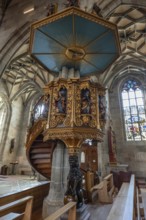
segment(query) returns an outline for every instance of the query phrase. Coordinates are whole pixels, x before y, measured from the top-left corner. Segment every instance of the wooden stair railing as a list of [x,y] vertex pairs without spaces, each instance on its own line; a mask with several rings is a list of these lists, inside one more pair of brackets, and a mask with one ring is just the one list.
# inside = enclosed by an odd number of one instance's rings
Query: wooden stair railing
[[45,142],[43,140],[43,134],[44,128],[46,124],[46,120],[42,119],[39,119],[29,130],[28,136],[27,137],[26,148],[26,152],[27,158],[30,164],[33,168],[35,170],[42,175],[47,178],[50,179],[51,175],[52,157],[54,149],[56,145],[56,142],[52,140],[53,141],[49,140]]
[[[28,196],[23,198],[7,204],[0,207],[0,220],[12,220],[16,219],[27,220],[31,220],[32,209],[33,197],[34,196]],[[24,212],[18,213],[14,210],[17,208],[22,205],[25,205],[25,209]]]
[[30,148],[32,144],[35,140],[44,130],[46,124],[46,120],[44,119],[39,119],[38,121],[34,123],[34,124],[28,131],[28,133],[26,143],[26,149],[29,149]]
[[64,206],[57,210],[57,211],[46,218],[43,220],[56,220],[60,217],[67,212],[68,212],[68,220],[76,220],[76,202],[70,202],[68,203]]

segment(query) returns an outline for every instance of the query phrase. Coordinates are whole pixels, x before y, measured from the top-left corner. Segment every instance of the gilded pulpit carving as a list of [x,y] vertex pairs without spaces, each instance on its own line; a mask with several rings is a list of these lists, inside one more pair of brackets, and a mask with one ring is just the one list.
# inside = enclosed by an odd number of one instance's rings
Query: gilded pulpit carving
[[51,103],[49,111],[48,124],[44,132],[44,141],[47,141],[49,139],[59,139],[63,141],[66,145],[68,149],[70,169],[68,177],[68,184],[64,199],[65,203],[69,201],[73,200],[77,201],[77,208],[81,207],[83,203],[82,188],[82,174],[81,176],[78,160],[78,156],[79,150],[83,141],[87,139],[93,139],[102,142],[104,133],[101,131],[99,119],[100,111],[98,107],[98,96],[101,95],[101,91],[105,91],[103,87],[100,84],[91,82],[88,78],[82,80],[78,78],[68,79],[63,79],[61,78],[49,84],[45,87],[44,91],[51,94]]

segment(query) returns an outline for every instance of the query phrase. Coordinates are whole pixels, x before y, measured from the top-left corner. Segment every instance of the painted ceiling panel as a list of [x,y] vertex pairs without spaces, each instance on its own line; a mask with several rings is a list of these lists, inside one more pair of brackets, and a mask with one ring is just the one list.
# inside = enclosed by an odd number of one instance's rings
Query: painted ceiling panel
[[84,49],[88,52],[86,53],[94,53],[96,52],[97,54],[104,53],[115,53],[117,52],[117,48],[115,40],[115,36],[114,35],[111,31],[107,30],[108,31],[94,41],[93,41]]
[[48,55],[49,54],[45,55],[39,55],[41,54],[37,55],[36,54],[36,58],[47,68],[53,70],[51,71],[55,71],[55,68],[58,72],[59,70],[59,62],[56,69],[56,65],[57,61],[56,63],[57,57],[59,61],[60,60],[61,64],[63,61],[64,63],[65,57],[60,55],[53,56],[52,54]]
[[76,41],[76,45],[82,47],[84,47],[89,43],[104,33],[107,29],[107,28],[101,25],[81,17],[76,15],[75,18],[75,27]]
[[33,45],[32,53],[34,54],[35,53],[62,53],[64,52],[66,48],[64,48],[62,44],[49,37],[48,35],[44,34],[37,29],[35,32],[35,39]]
[[[116,26],[112,24],[107,22],[103,19],[82,11],[76,8],[70,8],[63,11],[60,14],[56,14],[49,18],[49,17],[33,25],[32,26],[32,36],[31,42],[33,42],[33,47],[31,52],[34,57],[36,56],[37,60],[41,63],[50,71],[57,71],[61,71],[62,67],[65,66],[69,68],[74,68],[80,71],[81,76],[89,74],[88,75],[101,72],[106,69],[110,62],[113,62],[115,58],[119,56],[120,50],[119,43],[117,37],[116,31]],[[100,65],[96,65],[99,59]]]
[[85,57],[86,61],[92,63],[92,65],[96,66],[97,69],[101,70],[102,73],[107,67],[108,66],[116,59],[116,55],[112,56],[114,55],[110,54],[112,55],[108,54],[99,54],[101,55],[96,56],[98,55],[91,55],[93,56],[89,55],[86,55]]
[[69,16],[62,18],[46,25],[41,26],[43,27],[38,28],[47,35],[60,42],[67,47],[69,44],[70,46],[73,40],[73,17],[74,16],[70,15]]
[[81,74],[81,78],[83,76],[87,76],[90,72],[91,74],[96,73],[96,74],[102,72],[90,63],[85,61],[86,60],[82,60],[81,64],[80,62],[80,66],[79,70]]

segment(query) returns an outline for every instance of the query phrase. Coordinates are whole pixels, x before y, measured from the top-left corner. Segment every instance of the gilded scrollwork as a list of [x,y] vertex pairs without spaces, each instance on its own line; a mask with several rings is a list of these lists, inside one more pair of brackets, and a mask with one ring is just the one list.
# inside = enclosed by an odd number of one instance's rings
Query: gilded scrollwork
[[99,130],[91,128],[84,129],[86,128],[83,127],[78,127],[80,128],[73,129],[69,128],[59,129],[60,128],[49,129],[44,132],[44,141],[45,141],[49,139],[60,139],[66,142],[66,140],[71,139],[79,139],[83,140],[88,139],[93,139],[97,140],[101,142],[103,139],[103,137],[104,133]]
[[90,88],[91,96],[91,104],[92,102],[91,109],[92,117],[89,123],[89,126],[93,128],[97,127],[97,118],[98,114],[96,106],[97,100],[97,88],[93,87]]
[[74,117],[75,125],[78,126],[82,126],[83,125],[83,121],[81,119],[81,90],[80,92],[81,87],[80,89],[80,84],[76,84],[75,91],[76,91],[74,101],[75,99],[75,104],[74,102],[75,106],[75,119]]
[[66,88],[68,88],[68,92],[67,105],[67,112],[66,119],[64,121],[64,126],[67,127],[71,127],[72,126],[71,123],[72,119],[71,121],[72,115],[72,107],[73,103],[72,105],[73,101],[73,94],[72,96],[73,92],[73,88],[72,85],[70,85]]
[[46,120],[42,119],[39,120],[33,125],[31,129],[29,129],[26,142],[26,148],[28,149],[36,138],[45,128],[46,124]]
[[49,125],[46,129],[44,133],[44,140],[53,139],[60,139],[64,141],[70,139],[74,140],[74,138],[82,140],[89,139],[94,139],[99,141],[103,141],[103,134],[100,129],[102,126],[102,121],[100,121],[99,100],[99,95],[105,93],[105,89],[101,85],[97,83],[93,83],[88,79],[81,80],[78,78],[74,78],[72,79],[59,79],[53,82],[48,85],[50,93],[50,106],[48,122]]

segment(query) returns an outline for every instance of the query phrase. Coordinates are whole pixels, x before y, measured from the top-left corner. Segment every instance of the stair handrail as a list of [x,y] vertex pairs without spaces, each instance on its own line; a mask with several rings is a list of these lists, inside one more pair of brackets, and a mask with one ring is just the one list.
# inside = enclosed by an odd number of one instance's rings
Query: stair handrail
[[47,122],[46,119],[39,119],[39,120],[35,122],[33,126],[28,130],[28,133],[26,142],[25,147],[26,145],[26,149],[29,149],[33,142],[36,138],[44,129]]

